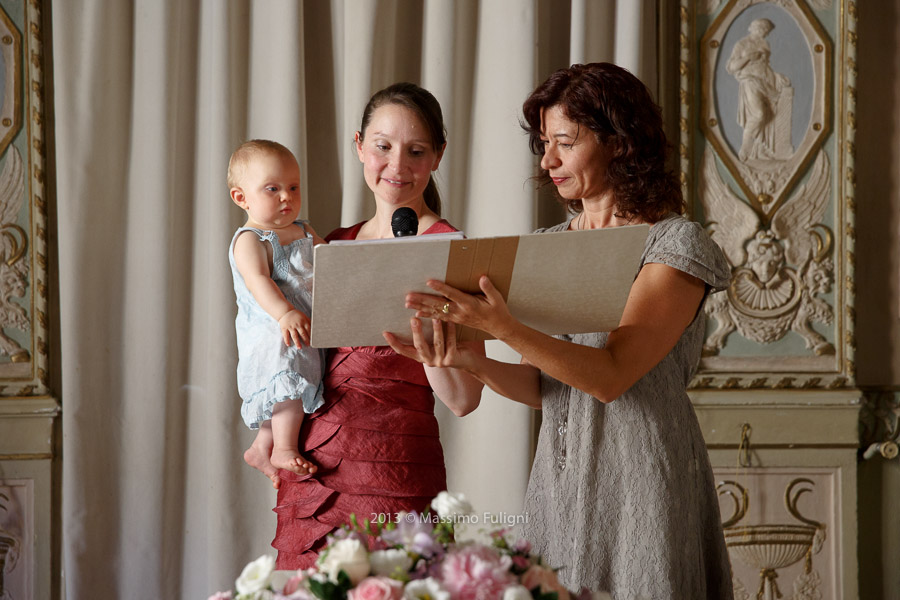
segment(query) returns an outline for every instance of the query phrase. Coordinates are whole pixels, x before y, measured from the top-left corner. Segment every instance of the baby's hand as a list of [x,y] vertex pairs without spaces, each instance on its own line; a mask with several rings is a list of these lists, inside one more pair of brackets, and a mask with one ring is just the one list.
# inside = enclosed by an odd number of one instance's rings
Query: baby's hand
[[278,322],[282,332],[284,343],[288,346],[294,345],[298,348],[302,348],[304,344],[309,345],[310,335],[310,318],[296,309],[292,309],[280,318]]

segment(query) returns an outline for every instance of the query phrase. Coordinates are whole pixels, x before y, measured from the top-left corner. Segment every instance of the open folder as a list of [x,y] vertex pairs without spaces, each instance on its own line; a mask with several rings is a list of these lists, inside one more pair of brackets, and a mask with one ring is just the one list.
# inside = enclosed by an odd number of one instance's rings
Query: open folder
[[[315,247],[311,346],[322,347],[386,345],[382,332],[389,331],[407,339],[411,338],[409,322],[415,311],[404,307],[407,292],[436,293],[425,284],[428,279],[442,280],[463,291],[481,294],[478,281],[485,273],[504,297],[512,315],[527,325],[548,334],[609,331],[618,326],[645,244],[650,226],[637,225],[601,229],[465,239],[451,239],[428,235],[405,238],[363,241],[357,243],[320,245]],[[464,327],[458,328],[457,339],[464,341],[491,339],[485,332]],[[423,319],[426,332],[431,330],[431,319]]]

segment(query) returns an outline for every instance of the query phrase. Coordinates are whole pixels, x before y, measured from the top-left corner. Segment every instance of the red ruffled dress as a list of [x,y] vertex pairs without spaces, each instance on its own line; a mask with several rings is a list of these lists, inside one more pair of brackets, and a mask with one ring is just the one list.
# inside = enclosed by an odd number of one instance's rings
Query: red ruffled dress
[[[285,470],[279,472],[282,481],[277,497],[277,530],[272,545],[278,552],[276,569],[306,569],[314,563],[330,532],[348,522],[352,512],[360,521],[403,511],[422,511],[435,496],[446,487],[446,475],[437,421],[434,415],[434,398],[422,364],[397,354],[388,346],[334,348],[328,351],[324,381],[326,403],[319,409],[305,418],[300,436],[300,452],[319,467],[314,476],[300,476]],[[328,236],[328,240],[355,239],[363,223],[351,227],[337,229]],[[423,234],[430,234],[457,231],[442,219]]]

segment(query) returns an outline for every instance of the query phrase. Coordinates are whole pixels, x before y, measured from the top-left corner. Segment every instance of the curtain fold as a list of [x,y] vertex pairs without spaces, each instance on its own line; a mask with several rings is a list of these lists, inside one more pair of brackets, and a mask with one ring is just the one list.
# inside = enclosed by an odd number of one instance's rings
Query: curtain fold
[[[244,464],[241,455],[254,436],[241,422],[235,380],[234,297],[226,249],[244,214],[230,202],[224,179],[228,157],[237,143],[256,136],[276,139],[292,149],[300,160],[305,214],[320,234],[369,217],[375,211],[352,142],[365,103],[373,92],[397,80],[411,80],[431,90],[443,106],[449,142],[438,176],[446,217],[473,236],[521,234],[560,216],[528,181],[536,166],[519,123],[522,101],[538,82],[581,52],[579,60],[609,59],[610,48],[620,57],[618,26],[625,30],[637,68],[648,69],[642,56],[655,56],[651,8],[626,13],[618,2],[615,21],[595,2],[532,0],[264,0],[157,0],[151,1],[83,0],[52,5],[53,32],[63,405],[63,549],[67,598],[200,598],[229,587],[245,563],[273,549],[275,495],[266,478]],[[461,420],[439,407],[450,489],[467,493],[478,511],[519,513],[530,466],[532,411],[486,392],[480,409]],[[488,353],[509,361],[518,357],[495,341]],[[653,73],[638,71],[650,83]]]

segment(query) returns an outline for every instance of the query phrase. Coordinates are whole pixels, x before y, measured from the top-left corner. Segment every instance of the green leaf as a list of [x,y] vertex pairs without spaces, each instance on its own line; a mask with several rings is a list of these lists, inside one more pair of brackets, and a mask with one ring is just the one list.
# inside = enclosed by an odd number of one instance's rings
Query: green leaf
[[347,596],[347,592],[352,586],[350,579],[346,572],[342,570],[338,573],[338,582],[335,583],[329,580],[324,582],[313,579],[309,579],[309,588],[313,595],[321,600],[346,600]]
[[314,596],[323,600],[330,600],[329,592],[334,590],[334,584],[330,582],[323,582],[312,579],[309,582],[309,587],[311,592]]
[[340,570],[338,574],[338,584],[343,590],[348,590],[353,586],[348,574],[344,570]]

